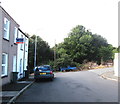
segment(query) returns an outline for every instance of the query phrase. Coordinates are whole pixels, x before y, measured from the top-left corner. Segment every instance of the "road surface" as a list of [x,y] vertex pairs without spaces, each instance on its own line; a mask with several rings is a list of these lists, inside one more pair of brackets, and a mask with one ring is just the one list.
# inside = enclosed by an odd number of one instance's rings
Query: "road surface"
[[107,80],[102,78],[96,74],[92,72],[88,71],[81,71],[77,72],[61,72],[55,73],[55,79],[52,81],[47,80],[38,82],[36,82],[20,96],[19,97],[16,101],[17,102],[118,102],[118,82],[110,80]]

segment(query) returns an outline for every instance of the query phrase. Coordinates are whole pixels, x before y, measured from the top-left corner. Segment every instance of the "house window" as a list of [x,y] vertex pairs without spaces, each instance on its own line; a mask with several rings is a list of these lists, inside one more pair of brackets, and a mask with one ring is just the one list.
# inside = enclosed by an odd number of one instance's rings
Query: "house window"
[[21,74],[22,70],[22,59],[20,59],[20,67],[19,65],[20,70],[19,70]]
[[16,41],[18,29],[15,27],[14,30],[14,43],[16,43]]
[[[23,43],[21,43],[21,48],[19,49],[23,50]],[[21,38],[23,38],[23,35],[21,35]]]
[[24,59],[24,64],[25,62],[24,66],[24,70],[27,70],[26,65],[27,67],[27,61],[28,60]]
[[2,53],[2,75],[0,76],[4,76],[7,75],[8,67],[8,54],[4,53]]
[[16,56],[14,54],[13,59],[13,72],[14,72],[18,71],[16,69]]
[[9,39],[9,33],[10,21],[9,22],[7,18],[4,18],[4,34],[3,38],[7,39],[8,41]]
[[25,45],[26,53],[28,48],[27,44],[28,40],[27,42],[27,38],[25,38]]

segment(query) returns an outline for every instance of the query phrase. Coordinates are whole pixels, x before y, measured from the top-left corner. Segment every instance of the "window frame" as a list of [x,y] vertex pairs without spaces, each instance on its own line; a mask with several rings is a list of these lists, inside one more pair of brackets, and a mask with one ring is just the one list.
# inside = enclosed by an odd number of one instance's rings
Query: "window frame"
[[13,72],[17,72],[17,59],[16,61],[17,58],[15,54],[13,57]]
[[[5,63],[4,64],[2,63],[2,67],[5,67],[5,69],[4,69],[4,73],[1,73],[1,77],[8,75],[8,54],[7,53],[2,53],[2,55],[5,55]],[[2,71],[3,71],[3,68]],[[2,57],[3,58],[3,57]],[[2,59],[3,60],[3,59]]]
[[28,40],[26,36],[25,38],[25,50],[27,53],[28,49]]
[[[20,49],[23,50],[23,43],[21,43]],[[21,38],[23,38],[23,35],[21,33]]]
[[14,43],[16,43],[16,39],[18,35],[18,28],[16,27],[14,27]]
[[[3,38],[7,40],[9,40],[10,35],[9,31],[10,33],[9,29],[10,31],[10,22],[5,16],[4,18],[4,31]],[[6,31],[6,35],[5,33]],[[6,25],[7,25],[7,26],[6,27]]]

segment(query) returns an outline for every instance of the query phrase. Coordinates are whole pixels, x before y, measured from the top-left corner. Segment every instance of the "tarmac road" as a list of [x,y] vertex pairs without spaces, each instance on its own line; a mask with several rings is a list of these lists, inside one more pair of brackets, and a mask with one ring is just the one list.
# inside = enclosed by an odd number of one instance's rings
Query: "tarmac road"
[[36,82],[20,96],[18,98],[16,101],[17,102],[118,102],[118,82],[115,81],[102,79],[101,77],[96,74],[92,72],[86,71],[81,71],[77,72],[63,72],[55,73],[55,79],[52,81],[47,80],[38,82]]

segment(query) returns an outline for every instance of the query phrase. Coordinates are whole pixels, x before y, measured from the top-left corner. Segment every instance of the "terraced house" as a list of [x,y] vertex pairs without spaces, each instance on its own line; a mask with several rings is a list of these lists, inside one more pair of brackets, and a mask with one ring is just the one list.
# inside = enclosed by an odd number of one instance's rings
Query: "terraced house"
[[[24,77],[24,70],[28,70],[26,69],[27,63],[28,46],[28,36],[24,33],[20,30],[19,26],[20,27],[18,23],[3,9],[4,8],[0,6],[0,71],[2,82],[1,84],[0,82],[0,86],[1,86],[12,81],[13,79],[13,72],[18,72],[18,79]],[[20,33],[22,32],[22,35],[20,36],[24,36],[21,38],[24,38],[25,41],[24,44],[22,44],[23,49],[22,50],[18,47],[22,46],[20,44],[16,44],[16,38],[19,38],[19,33]],[[21,52],[19,51],[22,51],[22,54],[20,54]],[[20,78],[21,73],[22,75]],[[23,61],[20,61],[21,60]]]
[[27,68],[28,64],[27,66],[28,56],[28,36],[23,32],[21,31],[23,30],[18,29],[18,34],[17,38],[23,38],[24,40],[24,44],[18,44],[17,47],[18,45],[17,50],[17,70],[16,69],[15,72],[17,71],[18,72],[18,79],[20,79],[24,77],[25,75],[25,71],[27,71]]

